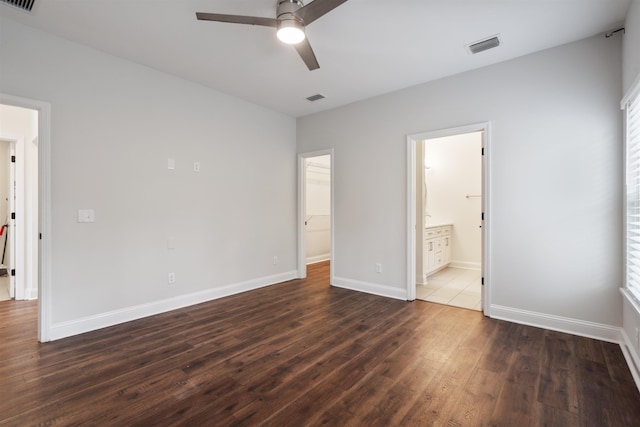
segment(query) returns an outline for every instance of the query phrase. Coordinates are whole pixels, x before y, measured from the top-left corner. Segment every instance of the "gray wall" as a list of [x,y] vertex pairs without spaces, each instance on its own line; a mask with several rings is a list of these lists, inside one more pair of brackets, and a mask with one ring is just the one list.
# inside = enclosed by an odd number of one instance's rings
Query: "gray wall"
[[[623,62],[624,90],[626,94],[635,80],[640,77],[640,0],[634,0],[630,7],[625,24],[626,33],[623,39]],[[629,299],[623,298],[623,322],[624,338],[628,348],[636,364],[636,369],[640,367],[640,340],[636,332],[640,329],[640,307],[637,303],[634,308],[634,305]]]
[[[52,326],[78,324],[53,337],[82,331],[85,319],[101,320],[105,316],[115,322],[127,319],[118,314],[145,315],[173,304],[153,305],[189,294],[197,298],[215,295],[214,289],[237,284],[239,289],[280,280],[296,273],[295,119],[209,89],[3,19],[0,23],[0,45],[1,68],[0,92],[51,103],[52,293]],[[96,223],[77,224],[77,209],[95,208]],[[169,271],[176,273],[176,285],[167,285]],[[175,158],[176,170],[167,170],[167,158]],[[193,161],[201,162],[201,172],[193,172]],[[168,239],[173,239],[176,249],[168,249]],[[275,266],[272,261],[275,255],[280,260]]]
[[632,0],[630,7],[628,11],[625,23],[625,33],[623,37],[623,91],[626,92],[634,81],[640,74],[640,0]]
[[[621,264],[621,164],[621,39],[599,36],[563,46],[299,119],[297,132],[298,152],[335,148],[335,283],[397,296],[406,289],[406,161],[406,135],[490,121],[491,201],[491,281],[492,305],[527,312],[619,327],[622,321],[619,288],[622,283]],[[383,273],[375,274],[374,263],[383,263]]]

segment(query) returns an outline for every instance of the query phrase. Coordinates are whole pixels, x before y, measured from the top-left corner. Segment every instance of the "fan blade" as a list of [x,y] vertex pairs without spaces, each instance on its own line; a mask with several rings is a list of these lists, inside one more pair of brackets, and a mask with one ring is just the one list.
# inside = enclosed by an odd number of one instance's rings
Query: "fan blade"
[[258,17],[234,15],[217,14],[213,13],[208,13],[196,12],[197,19],[200,20],[213,21],[244,24],[266,26],[273,27],[277,27],[278,21],[272,18]]
[[305,26],[311,23],[334,9],[347,1],[348,0],[315,0],[310,3],[297,10],[294,14],[302,20]]
[[294,46],[296,50],[310,71],[320,68],[319,64],[308,40],[306,37],[303,41],[295,45]]

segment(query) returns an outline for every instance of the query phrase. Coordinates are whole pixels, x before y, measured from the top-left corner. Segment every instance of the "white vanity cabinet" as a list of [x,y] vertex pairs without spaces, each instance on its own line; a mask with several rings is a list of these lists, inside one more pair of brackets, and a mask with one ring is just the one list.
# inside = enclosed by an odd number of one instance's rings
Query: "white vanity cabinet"
[[425,277],[447,266],[451,259],[451,237],[452,225],[441,225],[439,226],[426,226],[425,231],[424,258],[423,262]]

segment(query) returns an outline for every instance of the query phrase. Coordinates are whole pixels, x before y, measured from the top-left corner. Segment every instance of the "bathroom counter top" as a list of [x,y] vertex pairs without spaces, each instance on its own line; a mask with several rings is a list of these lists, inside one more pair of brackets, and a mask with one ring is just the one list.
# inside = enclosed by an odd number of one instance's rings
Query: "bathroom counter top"
[[429,224],[425,225],[425,229],[435,228],[440,227],[448,226],[452,226],[454,224],[448,223],[438,223],[434,224]]

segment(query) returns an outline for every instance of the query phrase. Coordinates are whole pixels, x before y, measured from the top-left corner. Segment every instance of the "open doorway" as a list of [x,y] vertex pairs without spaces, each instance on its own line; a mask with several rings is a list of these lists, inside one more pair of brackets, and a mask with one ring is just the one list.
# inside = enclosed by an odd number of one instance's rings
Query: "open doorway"
[[[19,184],[23,175],[23,191],[16,190],[16,222],[22,221],[25,236],[23,240],[24,254],[24,267],[20,265],[16,256],[16,279],[20,277],[19,269],[23,269],[24,286],[20,288],[16,280],[16,299],[21,291],[24,299],[37,299],[38,316],[37,335],[40,342],[50,341],[50,261],[51,244],[49,236],[51,227],[50,214],[50,115],[51,106],[46,102],[0,93],[0,139],[16,142],[16,188]],[[14,114],[18,112],[26,113],[30,118],[26,127],[21,131],[16,126],[20,122]],[[23,212],[19,213],[20,204],[17,200],[21,193],[23,198]],[[20,239],[16,231],[16,254],[23,251],[18,246]]]
[[22,300],[37,299],[38,295],[38,142],[38,111],[32,109],[0,104],[0,169],[0,221],[3,221],[0,228],[0,280],[1,294],[6,297],[5,285],[9,299]]
[[424,241],[422,258],[416,260],[416,299],[481,311],[482,213],[482,131],[479,131],[417,141],[417,152],[423,160],[423,179],[417,184],[418,190],[416,195],[417,205],[422,207],[424,219]]
[[409,213],[408,248],[409,252],[407,294],[409,300],[418,299],[482,311],[488,315],[489,299],[488,262],[488,123],[473,125],[408,136],[409,183],[408,204]]
[[0,225],[0,301],[5,301],[15,298],[15,285],[14,281],[15,277],[11,275],[11,269],[16,267],[13,258],[15,250],[15,233],[9,233],[10,212],[13,212],[15,199],[14,191],[15,173],[15,163],[11,163],[11,157],[15,151],[15,142],[6,140],[0,139],[0,216],[3,222]]
[[330,266],[330,282],[333,277],[333,205],[332,170],[333,150],[325,150],[316,152],[300,154],[298,164],[298,237],[298,277],[302,278],[306,277],[307,266],[328,262]]

